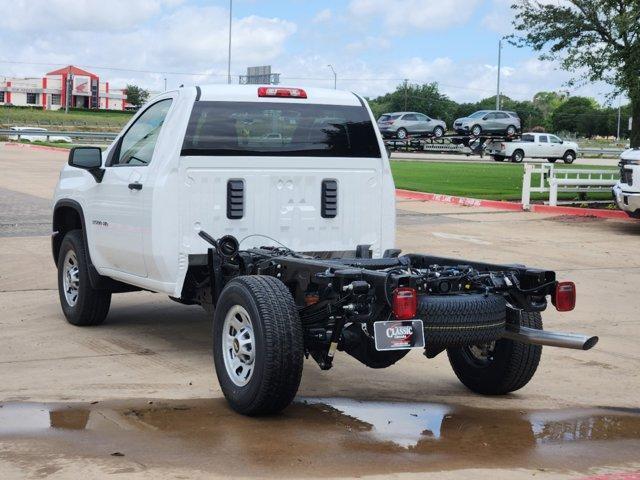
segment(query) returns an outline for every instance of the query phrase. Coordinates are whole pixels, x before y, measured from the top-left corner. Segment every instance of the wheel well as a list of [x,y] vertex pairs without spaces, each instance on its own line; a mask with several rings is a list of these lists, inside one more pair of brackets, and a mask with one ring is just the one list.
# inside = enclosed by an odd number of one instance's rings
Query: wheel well
[[62,241],[66,233],[72,230],[84,228],[83,227],[82,219],[78,210],[70,206],[61,206],[54,209],[53,220],[53,225],[52,225],[54,234],[52,242],[52,251],[55,263],[57,263],[57,261]]
[[524,157],[524,150],[521,148],[516,148],[518,149],[514,150],[513,154],[515,154],[517,152],[521,152]]
[[573,154],[574,158],[576,156],[576,152],[572,149],[567,149],[569,150],[566,150],[564,155],[566,156],[569,153]]

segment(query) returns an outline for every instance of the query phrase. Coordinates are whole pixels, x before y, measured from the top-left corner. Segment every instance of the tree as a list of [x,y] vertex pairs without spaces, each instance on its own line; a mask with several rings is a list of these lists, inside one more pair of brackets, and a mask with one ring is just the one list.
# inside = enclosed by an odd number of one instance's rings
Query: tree
[[631,101],[633,122],[631,137],[631,147],[640,147],[640,0],[570,0],[548,3],[537,0],[521,0],[511,6],[517,12],[513,23],[517,33],[511,40],[517,46],[527,45],[541,53],[540,59],[560,61],[563,69],[574,72],[576,76],[571,80],[570,85],[591,81],[604,81],[616,87],[617,93],[625,92]]
[[598,133],[598,120],[599,114],[597,102],[589,98],[576,96],[572,97],[557,108],[553,113],[551,117],[551,124],[555,132],[575,132],[583,136],[590,137]]
[[148,100],[149,96],[149,92],[146,90],[136,85],[128,84],[125,89],[125,93],[127,97],[127,102],[137,108],[141,106]]

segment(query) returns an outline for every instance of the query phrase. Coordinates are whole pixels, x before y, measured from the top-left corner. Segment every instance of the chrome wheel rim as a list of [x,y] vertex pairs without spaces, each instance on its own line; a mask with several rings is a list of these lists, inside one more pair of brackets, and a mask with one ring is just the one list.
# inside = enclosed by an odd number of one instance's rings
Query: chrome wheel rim
[[76,254],[73,250],[70,250],[66,253],[63,265],[62,277],[63,289],[66,302],[70,307],[74,307],[76,305],[78,298],[80,285],[78,260]]
[[437,137],[441,137],[443,134],[443,130],[439,128],[436,128],[435,132],[435,136]]
[[472,130],[472,134],[476,136],[477,136],[481,133],[481,129],[478,127],[474,127]]
[[235,305],[228,312],[224,321],[222,335],[222,350],[225,367],[227,374],[233,383],[238,386],[245,386],[250,380],[254,372],[255,349],[254,333],[251,319],[246,309],[239,305]]
[[486,365],[493,361],[496,342],[494,341],[492,342],[486,343],[478,345],[473,345],[466,347],[467,352],[474,362],[481,365]]
[[398,129],[397,135],[399,139],[404,139],[406,136],[406,132],[404,130],[400,129],[399,131]]

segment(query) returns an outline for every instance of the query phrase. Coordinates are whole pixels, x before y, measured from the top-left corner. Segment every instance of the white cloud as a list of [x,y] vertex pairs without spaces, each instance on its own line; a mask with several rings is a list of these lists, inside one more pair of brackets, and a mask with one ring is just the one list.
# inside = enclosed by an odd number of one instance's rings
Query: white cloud
[[348,8],[354,19],[365,18],[374,18],[392,31],[384,33],[393,33],[397,35],[403,35],[410,27],[422,30],[439,30],[466,23],[474,13],[481,0],[466,0],[463,5],[458,0],[403,0],[400,5],[386,0],[351,0]]
[[313,23],[322,23],[327,22],[332,19],[333,15],[332,10],[328,8],[321,10],[315,15],[313,19]]

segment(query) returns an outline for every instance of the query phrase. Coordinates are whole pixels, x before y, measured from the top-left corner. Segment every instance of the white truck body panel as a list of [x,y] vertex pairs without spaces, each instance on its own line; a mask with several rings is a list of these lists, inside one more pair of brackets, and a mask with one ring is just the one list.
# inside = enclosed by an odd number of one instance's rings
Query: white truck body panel
[[620,158],[621,178],[613,188],[613,194],[618,208],[634,216],[640,217],[640,149],[630,149],[623,152]]
[[[83,210],[89,253],[98,273],[135,286],[180,297],[190,255],[206,254],[209,245],[197,235],[201,228],[216,238],[230,233],[240,240],[249,235],[266,235],[296,251],[353,251],[358,244],[371,244],[374,256],[381,256],[384,250],[395,246],[395,189],[384,144],[366,102],[350,92],[308,88],[308,99],[257,98],[257,86],[215,86],[201,88],[200,101],[303,103],[326,105],[365,106],[374,127],[380,153],[380,158],[365,158],[270,156],[181,156],[183,141],[197,93],[195,88],[185,88],[163,94],[153,99],[135,115],[103,155],[104,177],[99,184],[89,172],[68,165],[63,168],[54,197],[54,203],[67,198],[78,202]],[[104,166],[106,161],[119,140],[149,107],[167,98],[172,101],[157,139],[149,165]],[[228,219],[226,215],[227,180],[237,178],[244,179],[246,192],[245,215],[242,219]],[[320,188],[323,179],[335,179],[338,184],[338,214],[336,218],[322,218],[320,214]],[[264,237],[250,237],[241,246],[279,245]],[[143,184],[140,190],[129,189],[132,183]]]

